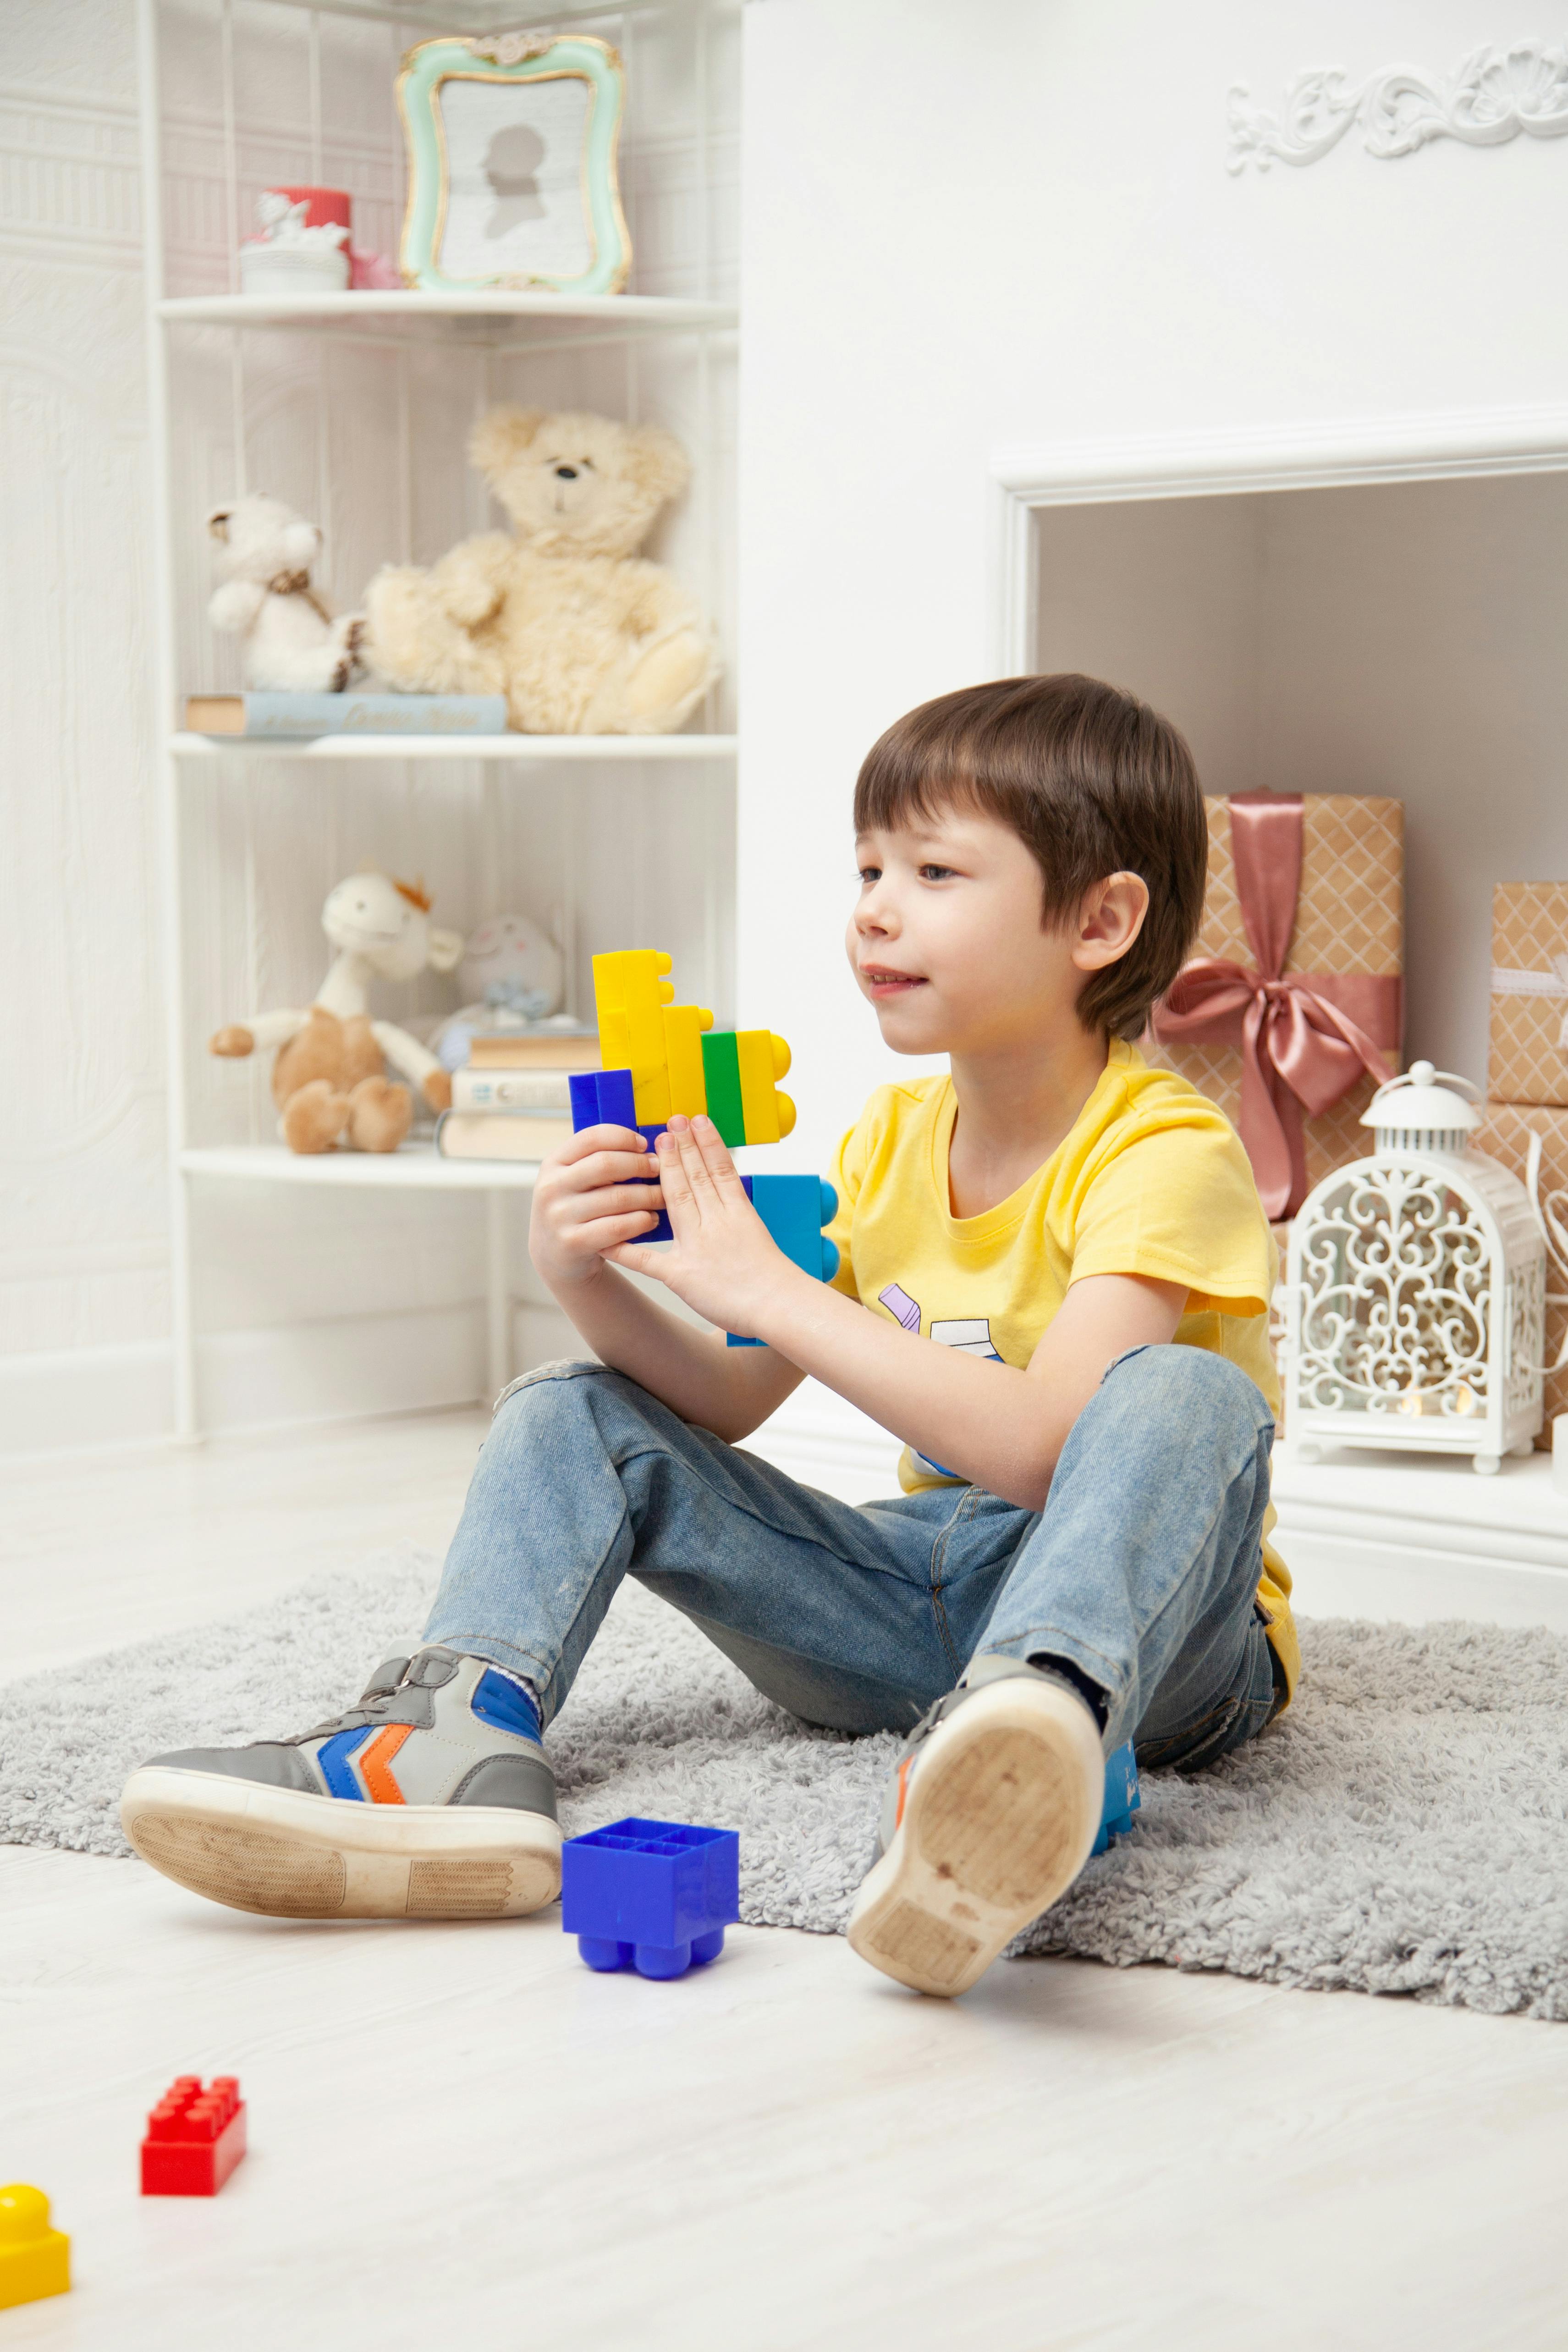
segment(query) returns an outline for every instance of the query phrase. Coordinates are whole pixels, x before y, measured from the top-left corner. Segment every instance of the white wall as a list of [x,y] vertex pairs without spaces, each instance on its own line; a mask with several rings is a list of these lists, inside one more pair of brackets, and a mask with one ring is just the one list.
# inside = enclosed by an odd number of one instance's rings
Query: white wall
[[1407,1051],[1484,1081],[1491,888],[1496,880],[1568,874],[1568,476],[1551,475],[1061,508],[1040,515],[1039,666],[1083,668],[1134,688],[1186,730],[1208,792],[1256,790],[1388,793],[1406,804]]
[[[164,1073],[158,964],[150,535],[132,0],[10,0],[0,96],[0,862],[7,919],[0,932],[5,1117],[0,1130],[0,1448],[155,1434],[169,1426],[170,1373]],[[508,906],[549,921],[574,912],[580,998],[590,951],[650,930],[680,953],[691,984],[729,1012],[733,796],[723,767],[490,772],[221,762],[184,776],[192,1124],[197,1144],[267,1140],[276,1123],[262,1067],[211,1060],[205,1035],[250,1006],[308,1002],[326,970],[319,909],[330,884],[364,859],[434,885],[439,919],[464,929]],[[304,338],[245,337],[204,330],[179,336],[174,446],[182,688],[235,686],[235,648],[207,628],[206,507],[246,486],[282,494],[326,526],[321,583],[345,605],[387,557],[433,558],[487,514],[462,449],[470,415],[491,396],[659,418],[693,441],[706,388],[695,343],[493,366],[448,347],[392,358]],[[475,1396],[483,1383],[483,1204],[477,1196],[345,1196],[204,1183],[193,1199],[201,1402],[209,1424],[429,1404]],[[738,27],[720,0],[703,74],[687,8],[606,19],[626,53],[630,94],[622,165],[640,291],[734,294]],[[312,153],[308,12],[235,0],[238,227],[266,184],[320,178],[353,192],[357,241],[392,250],[400,215],[401,149],[392,80],[409,27],[319,18],[319,152]],[[168,290],[222,291],[230,282],[219,0],[166,0],[162,11]],[[733,652],[733,366],[719,350],[710,370],[718,428],[691,495],[656,545],[708,602]],[[427,979],[381,1004],[391,1016],[450,1008],[455,983]],[[518,1294],[528,1297],[523,1200],[509,1201]],[[712,723],[732,723],[733,666]],[[412,419],[406,485],[399,404]]]
[[1299,68],[1340,64],[1355,76],[1401,60],[1445,77],[1470,48],[1538,29],[1493,0],[1214,0],[1202,8],[1110,0],[758,0],[747,12],[742,476],[742,667],[746,687],[741,796],[739,995],[747,1017],[771,1017],[796,1046],[800,1165],[821,1156],[886,1065],[843,966],[839,937],[852,891],[847,818],[853,772],[874,734],[912,702],[993,671],[987,460],[1003,444],[1560,400],[1568,355],[1562,220],[1568,194],[1568,142],[1524,141],[1482,152],[1442,142],[1402,162],[1377,162],[1353,138],[1310,170],[1227,175],[1226,94],[1235,81],[1273,104]]

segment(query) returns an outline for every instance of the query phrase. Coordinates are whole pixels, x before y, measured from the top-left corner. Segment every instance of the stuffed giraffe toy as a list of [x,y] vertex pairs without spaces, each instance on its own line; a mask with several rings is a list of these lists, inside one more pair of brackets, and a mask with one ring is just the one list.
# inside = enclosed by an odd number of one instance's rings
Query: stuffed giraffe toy
[[[391,1152],[406,1138],[413,1119],[413,1087],[437,1112],[451,1105],[451,1077],[434,1055],[405,1029],[369,1015],[369,990],[374,980],[409,980],[428,967],[443,973],[455,970],[464,952],[463,937],[429,923],[430,896],[421,887],[366,870],[340,882],[324,903],[321,927],[338,953],[313,1003],[307,1008],[256,1013],[217,1031],[210,1041],[210,1052],[224,1057],[246,1057],[257,1048],[277,1047],[270,1081],[282,1139],[297,1154],[322,1153],[344,1145],[365,1151]],[[386,1062],[409,1084],[388,1081]]]

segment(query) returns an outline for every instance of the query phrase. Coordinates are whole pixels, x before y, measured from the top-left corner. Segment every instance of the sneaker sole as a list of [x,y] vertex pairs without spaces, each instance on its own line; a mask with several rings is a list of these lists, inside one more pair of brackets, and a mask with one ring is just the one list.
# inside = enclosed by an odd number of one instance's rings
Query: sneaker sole
[[909,1780],[903,1818],[890,1848],[867,1875],[850,1916],[847,1940],[872,1965],[917,1991],[949,1998],[969,1990],[1016,1933],[1057,1900],[1076,1877],[1091,1852],[1103,1804],[1103,1769],[1101,1748],[1085,1709],[1068,1696],[1020,1679],[990,1685],[936,1732]]
[[371,1806],[210,1774],[154,1766],[133,1772],[122,1793],[120,1820],[134,1850],[162,1874],[203,1896],[230,1907],[267,1916],[299,1918],[442,1918],[517,1916],[537,1911],[556,1899],[561,1876],[559,1825],[543,1815],[497,1808]]

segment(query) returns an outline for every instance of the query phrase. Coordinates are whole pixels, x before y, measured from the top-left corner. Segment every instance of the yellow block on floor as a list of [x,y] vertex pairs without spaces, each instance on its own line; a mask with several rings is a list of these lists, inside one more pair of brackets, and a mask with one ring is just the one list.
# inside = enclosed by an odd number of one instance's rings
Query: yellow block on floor
[[14,2183],[0,2187],[0,2309],[66,2293],[69,2287],[69,2236],[49,2227],[49,2200],[43,2191],[28,2184]]

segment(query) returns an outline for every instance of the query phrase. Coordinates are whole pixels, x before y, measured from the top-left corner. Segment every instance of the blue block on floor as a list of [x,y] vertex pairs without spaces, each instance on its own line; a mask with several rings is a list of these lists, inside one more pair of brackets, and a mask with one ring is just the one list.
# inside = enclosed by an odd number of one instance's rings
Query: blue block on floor
[[1106,1759],[1103,1807],[1101,1824],[1091,1854],[1104,1853],[1113,1838],[1128,1834],[1133,1825],[1133,1814],[1142,1805],[1133,1742],[1127,1740]]
[[561,1905],[563,1930],[577,1937],[581,1958],[597,1971],[632,1967],[644,1977],[670,1979],[716,1958],[723,1948],[725,1926],[738,1920],[738,1834],[717,1829],[631,1817],[566,1842],[562,1848]]

